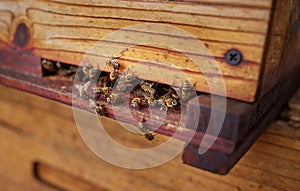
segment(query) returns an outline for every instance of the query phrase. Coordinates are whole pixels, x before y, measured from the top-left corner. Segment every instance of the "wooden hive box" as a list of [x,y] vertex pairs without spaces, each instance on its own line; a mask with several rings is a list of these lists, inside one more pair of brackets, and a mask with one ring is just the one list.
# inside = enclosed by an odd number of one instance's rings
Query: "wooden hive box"
[[[193,112],[200,105],[202,115],[200,119],[189,114],[186,122],[187,130],[176,138],[185,140],[185,133],[189,135],[191,122],[200,120],[196,134],[185,150],[183,157],[184,162],[213,172],[226,173],[248,149],[270,121],[278,112],[282,105],[299,83],[299,24],[300,1],[270,0],[213,0],[165,1],[155,0],[91,1],[55,0],[51,1],[34,0],[22,1],[0,1],[0,83],[50,98],[71,105],[73,82],[59,76],[47,77],[43,71],[41,60],[45,59],[73,66],[81,66],[86,62],[99,69],[110,72],[111,68],[107,66],[107,61],[117,55],[120,66],[120,72],[130,72],[141,79],[179,87],[188,79],[200,96],[187,104],[187,112]],[[207,119],[211,110],[211,98],[216,96],[226,97],[227,103],[224,125],[214,144],[204,156],[194,151],[198,148],[207,127]],[[132,119],[127,118],[126,112],[113,114],[107,106],[107,116],[113,118],[117,116],[123,121],[135,123]],[[171,136],[174,130],[162,125],[156,132]],[[88,109],[88,103],[77,103],[79,107]],[[176,122],[177,118],[171,115],[169,120]],[[222,105],[215,108],[223,111]],[[210,85],[214,87],[212,92]]]

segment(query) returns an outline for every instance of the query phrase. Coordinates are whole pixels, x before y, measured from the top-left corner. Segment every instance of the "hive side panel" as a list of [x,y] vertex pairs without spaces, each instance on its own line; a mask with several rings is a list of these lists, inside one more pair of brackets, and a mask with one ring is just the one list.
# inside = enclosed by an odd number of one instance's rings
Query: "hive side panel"
[[[13,40],[17,26],[21,23],[25,23],[30,32],[30,39],[25,49],[29,50],[36,56],[68,63],[79,65],[83,57],[88,55],[90,63],[99,68],[105,68],[105,61],[111,58],[108,52],[121,48],[120,56],[120,62],[124,70],[128,68],[139,77],[146,79],[180,86],[186,78],[195,86],[196,90],[211,93],[206,79],[212,80],[212,84],[218,88],[220,80],[224,79],[226,87],[226,96],[246,101],[254,101],[259,81],[259,75],[269,21],[272,0],[252,1],[215,1],[211,2],[205,1],[174,1],[170,2],[154,1],[74,1],[56,0],[54,1],[9,1],[0,2],[1,7],[0,14],[4,15],[0,22],[0,27],[4,29],[0,38],[0,47],[7,49],[14,48]],[[237,49],[243,54],[243,60],[238,66],[232,66],[225,61],[225,53],[231,49]],[[124,27],[135,26],[141,24],[164,24],[179,30],[161,30],[157,31],[154,27],[130,30],[124,29]],[[141,44],[140,36],[147,38],[155,38],[171,47],[152,44]],[[117,39],[104,40],[97,44],[100,40],[117,31],[122,31],[126,36],[122,40]],[[199,42],[200,40],[203,51],[188,45]],[[185,41],[187,45],[183,45],[184,52],[173,48],[179,46]],[[200,64],[196,64],[190,57],[196,57]],[[215,94],[222,94],[221,90]],[[17,5],[18,9],[14,9]]]
[[296,36],[297,36],[295,30],[293,33],[293,29],[298,28],[295,26],[299,25],[299,12],[300,2],[299,0],[293,1],[276,0],[274,3],[272,21],[270,24],[269,35],[268,39],[265,59],[265,63],[264,67],[262,71],[261,84],[260,91],[258,95],[260,97],[266,94],[270,89],[274,87],[284,75],[285,71],[290,71],[296,68],[294,62],[295,61],[286,61],[285,62],[286,58],[285,54],[290,54],[288,53],[292,50],[288,47],[295,42],[290,40]]

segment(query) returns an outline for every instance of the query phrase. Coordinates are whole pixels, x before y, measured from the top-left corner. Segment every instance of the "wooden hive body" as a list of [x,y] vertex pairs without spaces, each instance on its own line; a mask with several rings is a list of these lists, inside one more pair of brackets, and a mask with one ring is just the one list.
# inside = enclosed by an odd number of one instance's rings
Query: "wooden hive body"
[[[68,104],[72,104],[72,82],[58,77],[50,78],[44,77],[41,62],[41,58],[77,66],[82,65],[87,62],[97,68],[108,72],[107,61],[117,55],[121,73],[129,71],[142,79],[178,87],[187,79],[202,96],[195,98],[205,112],[211,112],[210,94],[227,97],[228,106],[223,130],[210,151],[203,157],[194,152],[207,128],[199,124],[196,135],[183,154],[183,161],[189,164],[219,173],[226,173],[248,149],[263,130],[266,125],[277,113],[284,102],[294,90],[298,82],[299,66],[298,55],[299,49],[299,13],[300,1],[270,0],[194,0],[172,1],[150,0],[95,1],[55,0],[48,1],[36,0],[20,1],[0,1],[0,51],[1,83]],[[225,58],[230,50],[237,50],[241,55],[241,62],[235,65]],[[127,117],[126,112],[113,114],[108,106],[107,116],[113,118],[117,116],[125,122],[135,123]],[[174,131],[162,126],[157,132],[170,136]],[[227,158],[219,165],[215,165],[215,159],[223,157]],[[196,107],[192,101],[187,107],[191,110]],[[87,109],[87,104],[76,103],[79,107]],[[184,140],[186,135],[180,135],[176,138]],[[118,33],[118,39],[109,35]],[[176,117],[170,116],[170,120],[176,121]],[[202,160],[211,160],[213,165]],[[212,93],[209,83],[215,89]],[[275,111],[270,112],[276,103]],[[144,39],[153,39],[143,43]],[[222,92],[223,82],[226,88]],[[286,91],[284,97],[279,94]]]
[[[161,81],[179,86],[186,78],[193,84],[198,91],[211,93],[206,80],[223,78],[226,89],[226,97],[251,102],[255,101],[258,94],[268,89],[270,76],[274,75],[280,62],[280,57],[284,48],[289,21],[295,2],[276,1],[276,5],[272,0],[252,1],[218,1],[214,2],[196,1],[108,1],[94,1],[88,3],[84,1],[61,1],[46,2],[40,1],[19,1],[1,2],[1,36],[1,47],[8,50],[15,46],[14,40],[17,28],[23,22],[28,29],[28,38],[23,48],[36,56],[77,65],[81,63],[84,55],[91,53],[91,48],[95,48],[95,44],[104,37],[105,41],[100,42],[105,48],[93,50],[94,54],[89,56],[89,60],[94,66],[103,67],[103,59],[109,59],[106,50],[120,48],[120,61],[124,68],[131,67],[133,72],[138,70],[137,75],[149,80],[160,81],[162,73],[166,75]],[[139,29],[127,30],[124,34],[128,35],[122,42],[111,39],[106,40],[107,35],[115,31],[140,24],[165,24],[185,31],[196,38],[192,39],[188,38],[174,29],[167,31],[158,31],[150,27],[148,32]],[[199,40],[207,47],[209,51],[183,47],[182,50],[186,50],[185,56],[172,48],[177,46],[167,42],[181,43],[183,39],[192,41],[183,46],[195,44],[194,40]],[[147,39],[147,35],[164,41],[172,47],[161,47],[149,44],[139,46],[140,40],[136,39],[136,44],[125,44],[135,42],[134,38],[141,36]],[[243,57],[242,62],[236,66],[228,64],[225,59],[225,53],[232,48],[240,51]],[[200,68],[188,56],[196,54],[200,61]],[[185,77],[172,78],[180,71],[171,68],[179,68]],[[209,62],[211,55],[216,62],[216,66]],[[275,22],[276,26],[272,26],[272,18]],[[155,60],[161,61],[155,64]],[[221,70],[218,73],[217,67]]]

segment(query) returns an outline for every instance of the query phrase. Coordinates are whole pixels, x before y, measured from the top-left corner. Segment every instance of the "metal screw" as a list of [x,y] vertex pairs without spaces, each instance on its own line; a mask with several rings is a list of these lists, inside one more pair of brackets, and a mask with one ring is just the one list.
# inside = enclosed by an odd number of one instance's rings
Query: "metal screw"
[[241,63],[243,58],[242,53],[235,49],[230,49],[232,50],[227,51],[226,56],[225,54],[226,62],[232,65],[237,65]]

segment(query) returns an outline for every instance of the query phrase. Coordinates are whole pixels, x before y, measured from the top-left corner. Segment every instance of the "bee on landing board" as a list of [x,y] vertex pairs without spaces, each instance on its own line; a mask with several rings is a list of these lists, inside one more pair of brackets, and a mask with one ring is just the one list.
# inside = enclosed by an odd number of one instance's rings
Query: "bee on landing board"
[[105,95],[109,94],[112,90],[112,88],[110,87],[93,87],[92,89],[94,94],[100,94],[101,96],[101,94]]
[[85,75],[88,76],[89,76],[89,72],[91,68],[92,70],[92,65],[88,63],[85,63],[83,66],[82,70]]
[[78,90],[80,98],[84,100],[88,100],[89,98],[89,96],[87,90],[91,82],[89,81],[84,84],[82,85],[75,84],[75,88]]
[[141,132],[145,139],[147,139],[149,141],[153,141],[155,138],[155,134],[152,133],[149,127],[145,124],[144,120],[140,122],[139,121],[138,128],[139,126],[139,131]]
[[103,105],[99,105],[94,102],[93,100],[89,99],[90,105],[90,109],[91,109],[97,114],[101,116],[104,116],[106,113],[105,109]]
[[122,101],[119,95],[117,94],[110,94],[106,99],[107,103],[109,104],[116,105],[120,103]]
[[92,89],[93,93],[95,96],[95,100],[98,100],[99,96],[100,98],[102,94],[103,95],[106,97],[112,90],[112,88],[110,87],[93,87]]
[[42,59],[41,64],[42,62],[42,67],[49,72],[53,73],[57,72],[58,69],[55,62],[53,61],[48,60],[46,59]]
[[135,98],[133,98],[131,102],[131,105],[133,108],[137,108],[141,106],[141,99],[137,97]]
[[194,90],[190,83],[186,80],[187,81],[184,81],[180,89],[181,90],[180,93],[180,97],[182,101],[182,102],[187,103],[190,99],[194,97],[194,93],[193,89]]
[[141,83],[140,84],[141,88],[143,91],[151,96],[154,96],[156,93],[155,89],[151,87],[155,84],[153,83],[151,83],[151,84],[147,82],[143,82]]
[[115,81],[117,78],[119,74],[116,70],[112,70],[114,71],[111,71],[109,75],[109,79],[112,81]]
[[116,88],[117,91],[124,91],[129,90],[133,87],[134,83],[137,78],[134,74],[127,71],[128,72],[119,75],[119,80],[117,81]]
[[117,56],[119,57],[113,57],[111,60],[107,61],[107,63],[106,64],[111,67],[115,70],[118,70],[120,67],[120,63],[119,65],[118,59],[121,57]]

